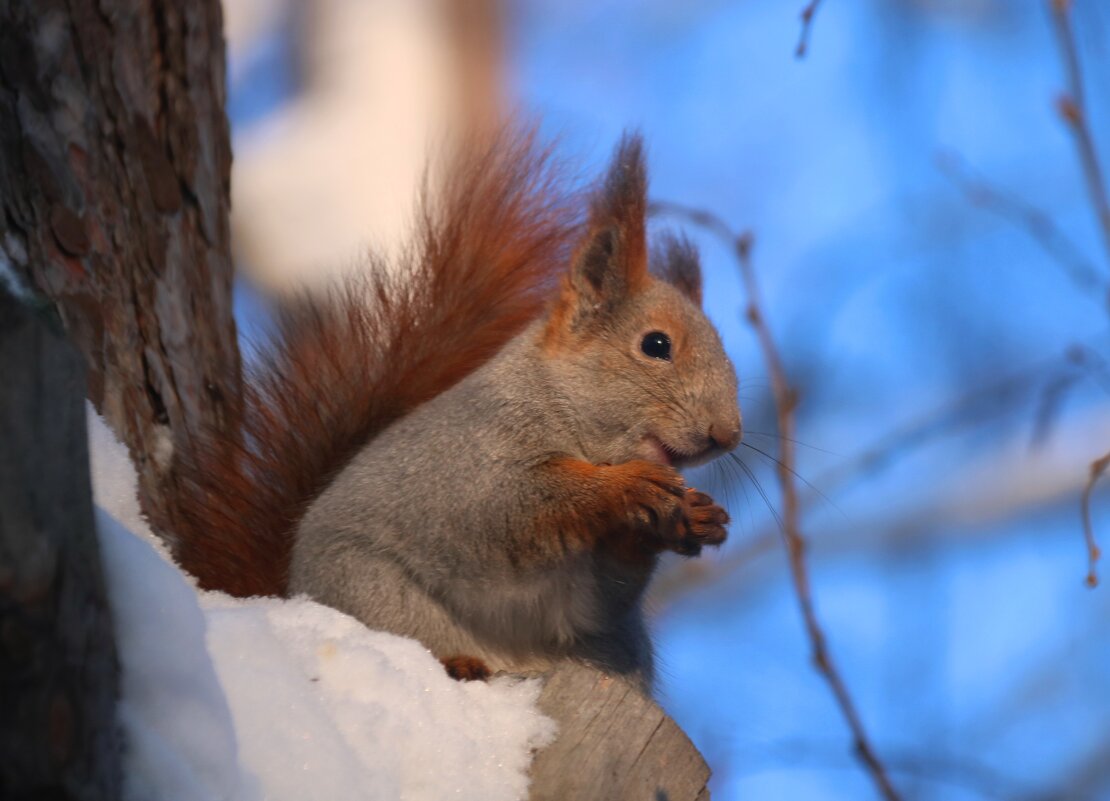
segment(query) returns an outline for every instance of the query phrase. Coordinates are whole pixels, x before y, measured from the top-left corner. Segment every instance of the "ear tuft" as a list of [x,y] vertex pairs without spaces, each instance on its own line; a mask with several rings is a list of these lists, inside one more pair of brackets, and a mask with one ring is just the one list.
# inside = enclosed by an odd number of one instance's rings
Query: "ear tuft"
[[647,276],[647,262],[645,224],[647,182],[642,139],[637,135],[624,135],[603,181],[593,196],[585,237],[580,244],[571,272],[572,283],[582,292],[597,295],[587,305],[613,307],[641,289]]
[[641,291],[648,279],[646,228],[646,195],[647,183],[642,140],[638,135],[626,135],[621,141],[603,181],[595,191],[583,237],[578,246],[551,319],[553,328],[566,323],[572,329],[598,322],[611,315],[629,299]]
[[651,270],[660,278],[678,289],[700,307],[702,300],[702,277],[699,258],[697,250],[685,235],[664,231],[657,238],[652,248],[651,259]]
[[638,234],[642,240],[644,228],[647,182],[643,141],[641,135],[626,133],[622,138],[608,170],[604,185],[595,202],[593,212],[594,218],[606,218],[619,224],[626,235],[626,240],[631,241]]

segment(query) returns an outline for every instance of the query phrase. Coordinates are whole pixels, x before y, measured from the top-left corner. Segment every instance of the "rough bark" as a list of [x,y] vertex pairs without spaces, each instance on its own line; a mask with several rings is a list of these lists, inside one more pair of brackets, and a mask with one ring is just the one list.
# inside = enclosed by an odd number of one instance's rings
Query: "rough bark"
[[659,706],[623,680],[575,663],[565,663],[548,676],[538,704],[541,710],[559,724],[558,739],[537,755],[531,769],[530,801],[708,801],[709,768],[695,746],[673,720]]
[[114,713],[118,669],[94,526],[85,433],[84,366],[78,353],[43,321],[0,288],[0,489],[0,797],[7,799],[82,799],[112,801],[120,796],[118,739]]
[[174,448],[186,446],[203,424],[230,431],[237,415],[240,395],[240,365],[231,310],[231,266],[228,223],[230,148],[224,105],[224,53],[219,0],[95,0],[6,0],[0,4],[0,262],[53,301],[67,330],[88,361],[89,397],[129,447],[140,474],[141,499],[154,527],[164,535],[174,529]]

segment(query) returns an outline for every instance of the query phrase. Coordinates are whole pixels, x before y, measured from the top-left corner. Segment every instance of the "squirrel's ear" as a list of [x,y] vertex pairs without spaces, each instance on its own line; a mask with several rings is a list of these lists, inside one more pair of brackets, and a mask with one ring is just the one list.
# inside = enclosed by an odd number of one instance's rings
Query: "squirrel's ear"
[[570,274],[569,288],[582,309],[611,307],[639,291],[647,280],[647,252],[645,232],[646,182],[642,139],[638,136],[626,135],[622,140],[608,171],[604,184],[594,197],[586,234],[575,255]]
[[670,231],[664,231],[653,244],[650,262],[652,271],[663,280],[677,288],[698,306],[702,304],[702,278],[698,253],[692,243],[683,235],[678,235]]

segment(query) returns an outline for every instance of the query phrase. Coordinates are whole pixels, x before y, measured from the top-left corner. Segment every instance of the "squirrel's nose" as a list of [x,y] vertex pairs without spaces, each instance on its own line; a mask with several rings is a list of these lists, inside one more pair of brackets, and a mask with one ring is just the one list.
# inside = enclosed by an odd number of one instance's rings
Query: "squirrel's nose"
[[718,448],[725,452],[732,451],[740,443],[742,435],[742,424],[738,419],[734,424],[726,425],[714,424],[710,426],[708,436],[712,447]]

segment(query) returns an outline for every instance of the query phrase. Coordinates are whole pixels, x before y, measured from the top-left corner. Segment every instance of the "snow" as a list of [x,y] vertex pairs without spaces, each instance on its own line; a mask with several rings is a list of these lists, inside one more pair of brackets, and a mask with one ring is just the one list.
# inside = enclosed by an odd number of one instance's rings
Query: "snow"
[[500,677],[490,682],[455,683],[420,643],[383,632],[370,631],[350,617],[306,599],[237,599],[218,593],[198,591],[174,564],[141,517],[135,493],[136,477],[126,452],[101,419],[89,410],[89,436],[94,495],[122,671],[119,712],[126,743],[126,798],[183,801],[278,799],[336,801],[347,799],[518,799],[526,796],[531,753],[554,738],[554,724],[535,709],[541,683]]
[[244,762],[267,768],[260,778],[268,798],[310,799],[485,798],[522,798],[527,788],[528,747],[546,741],[552,726],[533,710],[539,683],[498,679],[493,685],[454,682],[419,643],[387,633],[370,631],[348,616],[306,600],[258,599],[247,604],[225,597],[209,596],[204,603],[216,669],[238,723]]
[[253,777],[238,759],[236,726],[205,643],[206,622],[195,591],[144,539],[132,533],[101,508],[97,517],[122,670],[118,713],[126,740],[124,771],[127,799],[176,799],[183,801],[260,798]]

